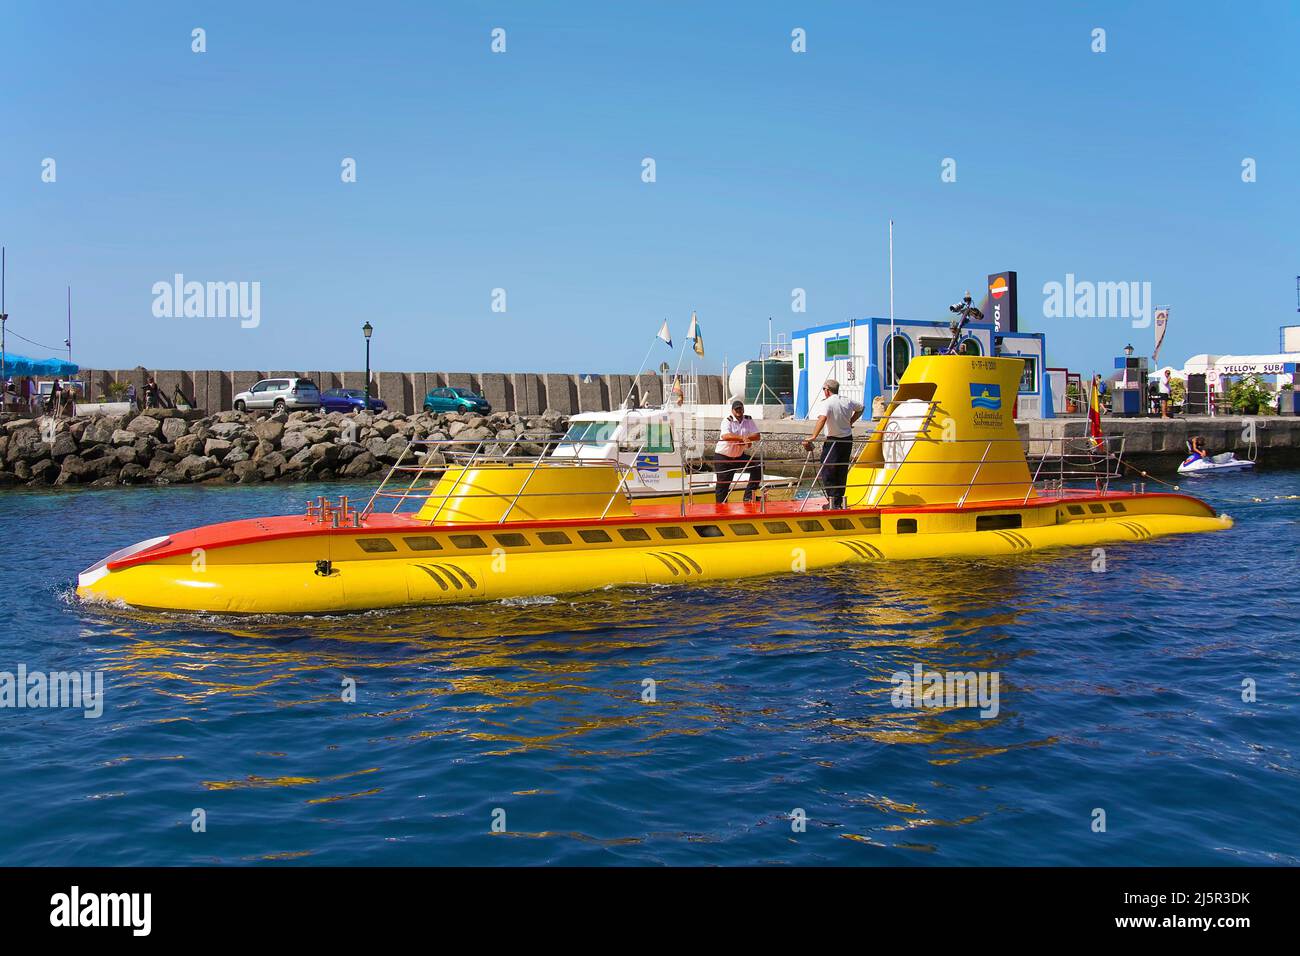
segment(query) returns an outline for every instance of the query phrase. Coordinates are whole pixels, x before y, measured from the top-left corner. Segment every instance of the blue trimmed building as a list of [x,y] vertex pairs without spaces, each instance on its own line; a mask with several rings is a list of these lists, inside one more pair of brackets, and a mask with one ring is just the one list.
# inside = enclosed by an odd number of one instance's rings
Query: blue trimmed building
[[[810,408],[820,397],[820,383],[832,377],[841,383],[841,393],[862,403],[869,411],[876,396],[888,396],[910,360],[917,355],[943,353],[952,337],[948,322],[895,319],[892,336],[890,319],[875,317],[797,330],[790,335],[794,358],[794,415],[806,419]],[[1051,391],[1046,372],[1045,333],[995,331],[993,322],[972,322],[965,328],[962,343],[968,354],[1023,358],[1026,362],[1017,400],[1017,418],[1054,418]]]

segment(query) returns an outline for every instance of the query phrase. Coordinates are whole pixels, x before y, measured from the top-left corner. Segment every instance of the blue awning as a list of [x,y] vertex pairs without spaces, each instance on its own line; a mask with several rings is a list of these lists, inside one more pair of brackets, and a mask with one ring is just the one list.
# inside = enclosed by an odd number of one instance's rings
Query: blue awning
[[35,359],[6,352],[4,363],[4,374],[9,377],[66,377],[74,374],[80,369],[77,365],[57,358]]

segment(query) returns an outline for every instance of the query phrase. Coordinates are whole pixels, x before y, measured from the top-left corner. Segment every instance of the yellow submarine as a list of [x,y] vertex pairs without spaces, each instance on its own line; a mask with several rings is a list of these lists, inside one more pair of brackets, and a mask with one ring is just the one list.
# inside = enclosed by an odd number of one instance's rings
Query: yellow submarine
[[[837,565],[891,560],[1014,555],[1052,548],[1146,541],[1157,536],[1228,529],[1233,521],[1190,495],[1109,490],[1111,455],[1097,449],[1092,458],[1097,477],[1080,488],[1032,474],[1009,407],[1022,373],[1020,359],[945,355],[916,357],[850,467],[845,509],[827,511],[823,497],[773,500],[761,492],[754,503],[698,503],[688,494],[675,503],[639,503],[627,491],[627,470],[616,460],[543,457],[519,461],[472,454],[430,465],[404,455],[362,510],[320,499],[302,515],[234,520],[149,539],[110,555],[79,575],[79,597],[141,608],[224,613],[321,613],[576,593],[620,585],[676,584],[810,571]],[[385,498],[397,499],[392,513],[373,510]],[[409,499],[421,502],[418,511],[401,511]]]

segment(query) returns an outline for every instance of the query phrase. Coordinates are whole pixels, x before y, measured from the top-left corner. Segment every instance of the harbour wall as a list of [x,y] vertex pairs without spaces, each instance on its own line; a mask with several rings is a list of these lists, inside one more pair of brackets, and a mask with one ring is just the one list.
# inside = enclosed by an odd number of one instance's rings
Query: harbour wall
[[[461,387],[482,395],[495,410],[527,415],[540,415],[549,411],[561,415],[621,408],[630,392],[636,404],[660,405],[664,399],[664,384],[658,373],[646,372],[638,376],[618,374],[467,372],[371,372],[370,394],[383,400],[391,411],[409,415],[420,411],[425,394],[437,387]],[[366,378],[364,371],[210,370],[189,371],[139,368],[122,370],[82,369],[76,377],[86,385],[90,402],[107,396],[110,383],[134,384],[139,397],[148,376],[152,374],[169,401],[177,387],[207,414],[233,410],[234,396],[264,378],[308,377],[323,390],[334,388],[365,388]],[[698,375],[700,404],[722,404],[726,399],[722,375]]]

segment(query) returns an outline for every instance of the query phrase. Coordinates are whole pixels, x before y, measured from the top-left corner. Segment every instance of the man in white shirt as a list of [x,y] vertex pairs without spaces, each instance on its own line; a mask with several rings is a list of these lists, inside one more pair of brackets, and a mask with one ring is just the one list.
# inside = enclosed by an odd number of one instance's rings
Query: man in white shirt
[[1171,396],[1171,372],[1167,368],[1158,382],[1158,393],[1162,418],[1170,418],[1169,411]]
[[733,477],[738,472],[748,470],[749,476],[743,495],[744,502],[751,502],[761,477],[758,473],[758,466],[753,464],[750,448],[761,439],[758,428],[750,416],[744,414],[744,403],[738,399],[732,402],[732,413],[720,423],[720,439],[715,448],[715,500],[719,505],[725,502],[730,491]]
[[845,509],[845,492],[853,445],[852,427],[864,411],[861,404],[839,395],[839,383],[832,378],[823,384],[823,399],[814,407],[813,414],[817,416],[817,424],[811,436],[802,443],[805,448],[811,450],[813,442],[824,428],[827,434],[822,448],[821,465],[818,474],[828,497],[827,510]]

